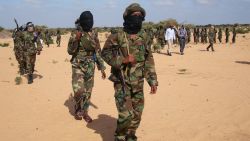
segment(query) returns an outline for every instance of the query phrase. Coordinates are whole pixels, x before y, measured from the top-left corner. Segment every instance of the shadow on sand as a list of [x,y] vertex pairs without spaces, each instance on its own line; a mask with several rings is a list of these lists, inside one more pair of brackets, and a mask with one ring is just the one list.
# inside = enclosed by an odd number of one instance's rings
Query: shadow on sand
[[180,55],[180,52],[172,52],[172,54],[176,54]]
[[198,51],[204,52],[208,52],[207,51],[206,49],[202,49]]
[[75,112],[75,107],[74,109],[75,103],[72,93],[71,92],[68,98],[64,103],[64,104],[68,109],[70,114],[73,116],[76,114],[74,114]]
[[113,141],[114,139],[114,135],[116,123],[116,119],[108,115],[103,114],[99,114],[97,119],[94,119],[92,123],[88,124],[87,123],[87,127],[95,131],[96,134],[100,134],[101,138],[102,136],[102,141]]
[[235,63],[243,64],[250,65],[250,62],[248,61],[235,61]]
[[33,74],[33,78],[36,79],[42,79],[44,77],[42,75],[38,74]]
[[170,56],[166,53],[162,52],[157,52],[157,54],[164,55]]
[[[169,56],[167,53],[162,52],[158,52],[157,54]],[[176,54],[180,55],[180,52],[172,52],[172,54]]]
[[[114,118],[108,115],[103,114],[99,114],[97,119],[94,119],[92,123],[87,124],[87,127],[90,129],[94,130],[96,134],[100,134],[101,138],[102,136],[102,141],[113,141],[114,139],[114,133],[116,125],[116,118]],[[75,103],[74,98],[72,94],[73,93],[70,93],[69,98],[65,101],[64,105],[68,108],[69,112],[73,117],[74,115],[74,111],[75,111],[74,107]],[[89,105],[95,108],[98,109],[98,107],[92,103]]]
[[[70,114],[73,116],[75,115],[75,110],[74,105],[75,107],[75,101],[72,93],[71,92],[68,98],[64,103],[64,104],[68,109]],[[91,106],[96,109],[98,109],[98,107],[94,104],[91,102],[90,101],[90,106]]]

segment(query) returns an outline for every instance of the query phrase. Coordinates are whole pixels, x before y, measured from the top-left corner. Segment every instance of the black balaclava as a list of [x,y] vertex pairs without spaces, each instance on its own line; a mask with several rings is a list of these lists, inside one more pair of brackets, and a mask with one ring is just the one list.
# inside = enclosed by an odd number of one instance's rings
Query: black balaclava
[[144,20],[145,19],[141,16],[133,15],[129,15],[125,17],[124,20],[124,24],[123,22],[124,28],[124,29],[127,33],[132,34],[136,34],[140,31],[142,27],[142,23]]
[[89,11],[85,11],[81,13],[79,20],[80,26],[82,27],[83,31],[88,32],[92,29],[94,23],[93,18],[93,16],[91,12]]

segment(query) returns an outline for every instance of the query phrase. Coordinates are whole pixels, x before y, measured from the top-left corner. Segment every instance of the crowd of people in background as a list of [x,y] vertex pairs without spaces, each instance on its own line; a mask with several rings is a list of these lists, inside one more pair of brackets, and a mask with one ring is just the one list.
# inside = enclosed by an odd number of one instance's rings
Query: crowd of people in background
[[[165,26],[160,26],[154,31],[150,31],[150,29],[145,30],[147,32],[149,36],[154,36],[150,39],[152,39],[152,49],[153,51],[158,53],[162,53],[163,50],[166,46],[166,54],[172,57],[172,53],[173,47],[179,45],[180,49],[180,55],[184,55],[184,53],[185,45],[191,42],[192,35],[193,37],[193,43],[196,44],[200,43],[205,44],[209,43],[209,46],[206,48],[208,52],[209,51],[210,47],[212,51],[216,51],[214,49],[214,43],[223,43],[222,39],[223,33],[224,30],[225,39],[225,43],[229,43],[230,33],[231,31],[232,33],[232,43],[236,43],[236,29],[237,25],[234,25],[232,29],[230,29],[227,27],[224,29],[220,27],[216,27],[211,25],[202,27],[201,26],[192,28],[186,27],[183,24],[179,27],[172,25],[171,25],[164,27]],[[153,41],[154,37],[156,39],[154,43]],[[153,32],[153,34],[151,33],[149,32]]]

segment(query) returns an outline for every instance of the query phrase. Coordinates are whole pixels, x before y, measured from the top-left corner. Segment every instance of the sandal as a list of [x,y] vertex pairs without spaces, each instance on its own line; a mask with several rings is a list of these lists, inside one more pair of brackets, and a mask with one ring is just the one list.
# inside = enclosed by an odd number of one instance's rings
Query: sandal
[[81,112],[77,112],[74,116],[75,119],[78,120],[82,120],[82,113]]
[[93,121],[91,117],[87,114],[86,113],[83,117],[83,118],[87,123],[91,123]]
[[82,120],[83,113],[78,106],[78,109],[76,105],[75,106],[75,113],[74,118],[77,120]]

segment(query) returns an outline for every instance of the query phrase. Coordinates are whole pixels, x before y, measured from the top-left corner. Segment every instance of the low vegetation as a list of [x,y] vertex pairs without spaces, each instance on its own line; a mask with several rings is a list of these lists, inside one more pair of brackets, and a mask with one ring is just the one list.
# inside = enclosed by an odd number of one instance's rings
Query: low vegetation
[[8,47],[9,45],[9,43],[0,43],[0,47]]

